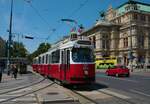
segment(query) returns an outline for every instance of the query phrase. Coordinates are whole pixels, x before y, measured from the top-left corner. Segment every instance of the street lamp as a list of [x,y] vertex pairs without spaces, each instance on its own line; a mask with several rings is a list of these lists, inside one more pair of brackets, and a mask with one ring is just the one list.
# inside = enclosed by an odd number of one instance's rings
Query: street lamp
[[7,68],[8,74],[9,76],[10,68],[10,47],[12,40],[12,22],[13,8],[13,0],[11,0],[11,5],[10,18],[9,30],[9,34],[8,45],[7,58]]
[[25,36],[26,39],[34,39],[34,37],[29,36]]

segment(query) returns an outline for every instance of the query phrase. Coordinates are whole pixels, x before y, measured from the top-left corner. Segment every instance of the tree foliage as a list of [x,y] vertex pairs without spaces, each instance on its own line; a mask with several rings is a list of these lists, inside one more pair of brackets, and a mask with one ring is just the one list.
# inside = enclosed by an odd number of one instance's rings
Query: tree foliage
[[37,49],[37,50],[33,52],[33,53],[28,56],[28,58],[30,61],[30,63],[33,59],[34,58],[43,53],[48,51],[49,48],[51,48],[51,44],[47,43],[41,43]]
[[[28,52],[24,45],[22,44],[24,43],[19,43],[15,41],[13,41],[10,46],[10,57],[13,58],[19,57],[26,58],[28,53]],[[8,47],[8,43],[5,41],[0,37],[0,57],[7,57]]]
[[12,58],[13,57],[24,57],[25,58],[27,56],[28,52],[24,45],[22,44],[24,43],[19,43],[14,41],[12,45],[11,46],[10,53]]
[[5,57],[6,50],[5,45],[6,47],[6,43],[0,36],[0,57]]

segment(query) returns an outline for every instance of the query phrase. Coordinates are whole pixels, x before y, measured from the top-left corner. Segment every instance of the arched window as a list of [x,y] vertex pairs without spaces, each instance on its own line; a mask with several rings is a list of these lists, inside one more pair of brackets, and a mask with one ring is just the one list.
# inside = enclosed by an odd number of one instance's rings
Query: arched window
[[102,48],[105,49],[109,49],[110,47],[110,43],[109,34],[103,34],[102,37]]
[[94,48],[96,48],[96,41],[95,36],[93,36],[93,40]]
[[123,38],[124,49],[125,48],[129,47],[128,46],[128,37],[127,37]]

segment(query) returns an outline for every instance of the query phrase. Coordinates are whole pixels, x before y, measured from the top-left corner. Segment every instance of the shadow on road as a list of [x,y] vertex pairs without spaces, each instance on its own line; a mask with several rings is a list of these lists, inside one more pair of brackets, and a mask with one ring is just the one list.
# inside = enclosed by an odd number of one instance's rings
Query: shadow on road
[[65,85],[64,87],[68,88],[72,90],[81,91],[90,91],[97,90],[101,89],[108,88],[108,86],[103,84],[95,83],[94,84],[84,85]]

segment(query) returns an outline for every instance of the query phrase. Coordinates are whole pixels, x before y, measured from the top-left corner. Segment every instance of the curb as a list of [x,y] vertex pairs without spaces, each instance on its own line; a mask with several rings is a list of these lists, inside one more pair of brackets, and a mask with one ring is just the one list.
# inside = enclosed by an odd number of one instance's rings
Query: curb
[[37,73],[33,71],[29,71],[32,73],[42,78],[44,78],[44,77]]
[[53,103],[51,104],[56,103],[68,103],[75,102],[79,102],[79,100],[78,99],[74,99],[70,97],[67,99],[60,99],[50,100],[46,100],[41,96],[43,95],[37,94],[36,95],[36,99],[37,97],[38,104],[49,104]]

